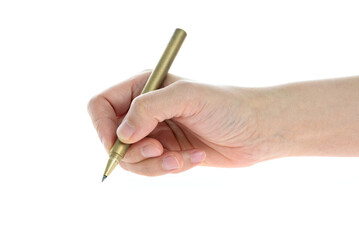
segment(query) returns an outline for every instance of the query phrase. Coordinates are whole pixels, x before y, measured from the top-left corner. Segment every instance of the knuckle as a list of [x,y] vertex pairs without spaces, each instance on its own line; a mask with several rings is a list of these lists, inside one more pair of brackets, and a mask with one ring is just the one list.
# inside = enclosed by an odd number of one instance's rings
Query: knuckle
[[185,95],[186,96],[191,98],[197,96],[198,93],[197,88],[197,84],[186,80],[182,80],[175,83],[174,84],[176,88],[177,89],[184,93]]
[[157,171],[155,169],[152,164],[146,163],[147,162],[132,163],[121,161],[120,161],[119,165],[125,170],[133,173],[145,176],[152,177],[157,176],[159,175]]
[[96,105],[97,105],[103,100],[103,96],[99,94],[100,95],[97,95],[91,98],[87,105],[87,109],[89,114],[92,112]]
[[130,146],[129,150],[126,152],[125,156],[122,160],[123,162],[130,163],[135,163],[141,160],[142,159],[139,159],[138,155],[140,155],[136,152],[137,150],[138,149],[134,149],[133,146]]
[[175,83],[174,82],[174,86],[177,90],[176,89],[177,97],[181,99],[177,99],[184,107],[184,108],[188,110],[189,106],[193,106],[194,101],[195,102],[199,102],[196,100],[201,100],[200,93],[201,95],[201,89],[198,89],[198,84],[186,80],[182,80]]
[[136,113],[137,114],[143,114],[147,111],[148,105],[146,99],[142,96],[138,96],[132,101],[131,106]]
[[139,171],[140,174],[146,176],[155,176],[155,174],[152,168],[146,164],[140,164]]
[[193,83],[189,81],[185,80],[181,80],[176,82],[172,85],[174,85],[176,86],[176,88],[181,89],[182,89],[186,90],[192,87]]

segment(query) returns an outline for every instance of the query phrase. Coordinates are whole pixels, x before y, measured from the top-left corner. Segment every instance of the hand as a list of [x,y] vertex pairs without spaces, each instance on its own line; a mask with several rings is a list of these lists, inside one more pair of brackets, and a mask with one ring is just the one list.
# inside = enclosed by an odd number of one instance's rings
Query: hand
[[359,96],[359,77],[351,77],[289,84],[275,87],[254,89],[231,87],[218,87],[195,83],[168,74],[163,88],[143,95],[139,95],[151,72],[145,72],[113,87],[93,98],[89,104],[89,112],[99,136],[108,151],[116,139],[116,128],[118,137],[124,142],[133,144],[120,164],[124,169],[140,174],[152,176],[185,171],[197,165],[221,167],[238,167],[249,166],[264,160],[288,156],[359,156],[359,112],[358,108]]
[[154,176],[185,171],[197,165],[221,167],[239,167],[248,166],[274,155],[269,153],[269,142],[262,134],[261,127],[258,123],[258,107],[263,95],[260,90],[256,90],[228,87],[217,87],[191,82],[172,75],[167,76],[163,88],[143,95],[139,95],[151,72],[144,72],[103,92],[90,101],[88,107],[91,118],[100,138],[108,152],[118,136],[121,141],[132,144],[120,164],[124,169],[143,175]]

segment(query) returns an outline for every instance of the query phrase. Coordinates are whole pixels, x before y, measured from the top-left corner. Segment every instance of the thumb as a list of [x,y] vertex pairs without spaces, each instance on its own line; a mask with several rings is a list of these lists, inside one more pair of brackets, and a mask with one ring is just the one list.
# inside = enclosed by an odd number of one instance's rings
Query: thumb
[[195,92],[195,84],[187,81],[178,81],[164,88],[140,95],[133,100],[127,114],[117,130],[118,139],[125,143],[133,143],[142,139],[152,132],[159,122],[176,117],[187,117],[192,115],[196,112],[196,108],[192,104],[198,102],[194,99],[198,99],[198,93]]

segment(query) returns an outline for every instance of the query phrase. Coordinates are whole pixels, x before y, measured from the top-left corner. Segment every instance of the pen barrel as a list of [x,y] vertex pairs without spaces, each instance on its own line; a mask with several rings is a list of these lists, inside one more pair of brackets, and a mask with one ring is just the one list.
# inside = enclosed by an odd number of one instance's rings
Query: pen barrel
[[[142,94],[155,90],[161,87],[170,67],[176,56],[181,46],[187,35],[185,31],[181,29],[176,29],[171,38],[169,42],[158,63],[152,72],[143,89],[141,93]],[[122,143],[118,138],[110,151],[110,159],[106,167],[105,174],[103,175],[108,176],[118,163],[125,155],[126,152],[130,145]]]
[[[110,157],[116,158],[118,161],[123,158],[126,152],[130,145],[122,142],[118,139],[117,139],[114,144],[110,151]],[[120,156],[117,156],[118,155]]]
[[159,61],[157,65],[152,72],[146,84],[141,93],[142,94],[158,89],[162,84],[164,80],[165,79],[170,67],[176,56],[181,46],[187,35],[185,31],[181,29],[176,29],[168,44]]

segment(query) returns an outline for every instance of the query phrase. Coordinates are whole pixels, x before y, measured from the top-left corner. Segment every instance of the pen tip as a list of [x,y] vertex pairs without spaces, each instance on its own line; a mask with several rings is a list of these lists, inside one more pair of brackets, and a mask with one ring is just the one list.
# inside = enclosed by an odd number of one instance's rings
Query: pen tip
[[107,177],[105,174],[102,179],[102,183]]

